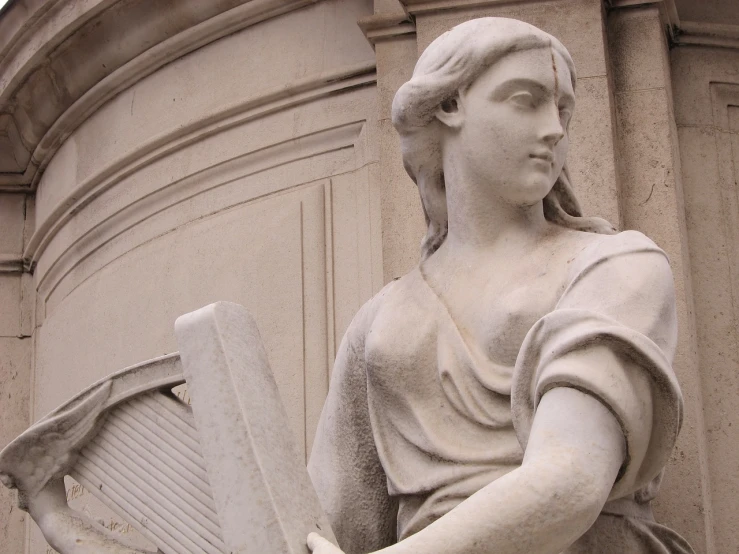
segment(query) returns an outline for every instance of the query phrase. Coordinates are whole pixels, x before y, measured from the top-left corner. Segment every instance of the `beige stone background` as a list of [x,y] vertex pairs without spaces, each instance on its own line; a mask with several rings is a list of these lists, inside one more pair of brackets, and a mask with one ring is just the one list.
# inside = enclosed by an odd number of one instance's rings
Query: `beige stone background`
[[[739,553],[739,348],[739,10],[734,0],[211,0],[12,0],[0,14],[0,448],[31,423],[98,378],[130,364],[175,350],[173,321],[178,315],[219,299],[247,305],[258,321],[298,443],[307,454],[327,387],[336,346],[357,308],[385,283],[416,265],[423,222],[416,190],[402,169],[397,138],[389,119],[393,93],[409,76],[419,52],[443,31],[464,20],[487,14],[525,19],[559,37],[573,54],[578,70],[578,108],[572,127],[570,163],[576,190],[586,211],[648,234],[669,253],[679,294],[680,342],[676,368],[686,399],[685,423],[655,508],[657,517],[686,536],[699,554]],[[0,491],[0,554],[52,552],[4,487]],[[69,482],[69,498],[124,534],[131,528],[94,504],[81,488]]]

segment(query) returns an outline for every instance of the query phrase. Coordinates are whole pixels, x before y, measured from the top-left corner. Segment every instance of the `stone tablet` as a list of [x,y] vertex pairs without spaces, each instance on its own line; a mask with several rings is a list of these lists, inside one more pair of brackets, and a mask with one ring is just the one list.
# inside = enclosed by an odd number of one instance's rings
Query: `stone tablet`
[[329,523],[322,510],[292,436],[287,417],[255,322],[245,309],[237,304],[219,302],[177,318],[175,331],[205,460],[227,551],[235,553],[307,553],[306,538],[311,531],[317,531],[335,542]]

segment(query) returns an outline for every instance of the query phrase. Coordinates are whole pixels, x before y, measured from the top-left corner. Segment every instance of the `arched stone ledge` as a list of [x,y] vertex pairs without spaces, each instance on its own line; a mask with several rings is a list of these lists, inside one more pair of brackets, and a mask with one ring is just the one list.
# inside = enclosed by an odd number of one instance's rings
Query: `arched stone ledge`
[[[73,230],[61,239],[60,252],[54,252],[48,261],[38,268],[38,300],[41,320],[69,294],[96,272],[140,245],[170,232],[197,219],[202,218],[299,187],[309,186],[318,181],[359,170],[364,166],[362,139],[365,121],[359,120],[284,141],[208,168],[163,185],[134,201],[116,206],[111,213],[90,222],[89,228],[79,234]],[[208,195],[219,188],[217,196]]]
[[695,46],[718,47],[739,50],[739,26],[691,22],[686,21],[681,24],[675,40],[679,46],[686,46],[691,45]]
[[[216,0],[205,3],[195,0],[139,0],[132,2],[57,0],[51,7],[41,6],[17,31],[0,53],[0,116],[5,115],[0,122],[0,149],[13,154],[0,157],[0,190],[32,190],[55,151],[68,135],[99,107],[122,90],[171,61],[224,36],[259,22],[314,3],[319,0]],[[137,41],[127,41],[121,34],[130,28],[137,28]]]
[[231,106],[224,106],[222,110],[168,134],[156,137],[138,146],[136,150],[108,165],[100,172],[94,174],[77,185],[36,228],[28,243],[24,256],[30,266],[35,266],[55,235],[89,203],[105,191],[146,166],[183,148],[229,129],[274,113],[348,91],[374,85],[376,81],[374,63],[364,63],[327,72],[298,81],[287,86],[281,86],[259,97]]

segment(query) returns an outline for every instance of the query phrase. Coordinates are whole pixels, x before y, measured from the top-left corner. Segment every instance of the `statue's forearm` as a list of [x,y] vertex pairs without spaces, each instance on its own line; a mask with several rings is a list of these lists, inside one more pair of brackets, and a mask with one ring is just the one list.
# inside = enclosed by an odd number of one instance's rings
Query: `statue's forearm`
[[487,554],[556,554],[564,550],[591,526],[606,501],[623,459],[623,434],[614,416],[595,398],[574,389],[555,389],[545,394],[536,416],[540,423],[534,426],[523,465],[485,487],[425,529],[393,546],[379,551],[383,554]]

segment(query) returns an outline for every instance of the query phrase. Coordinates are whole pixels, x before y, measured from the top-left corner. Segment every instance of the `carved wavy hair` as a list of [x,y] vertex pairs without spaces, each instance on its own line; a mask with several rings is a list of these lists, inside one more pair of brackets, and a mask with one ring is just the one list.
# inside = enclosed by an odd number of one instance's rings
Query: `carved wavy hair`
[[[489,17],[467,21],[446,32],[431,43],[418,60],[411,79],[397,90],[392,107],[392,121],[401,138],[401,148],[405,170],[418,186],[428,230],[421,244],[422,261],[434,253],[447,237],[448,221],[444,174],[441,152],[441,123],[434,117],[441,104],[469,86],[483,71],[511,52],[540,48],[552,48],[561,55],[569,67],[573,89],[576,84],[575,67],[569,52],[556,38],[529,24],[513,19]],[[546,220],[569,228],[596,233],[611,234],[616,231],[611,224],[600,218],[583,216],[571,186],[566,163],[552,189],[542,201]]]

